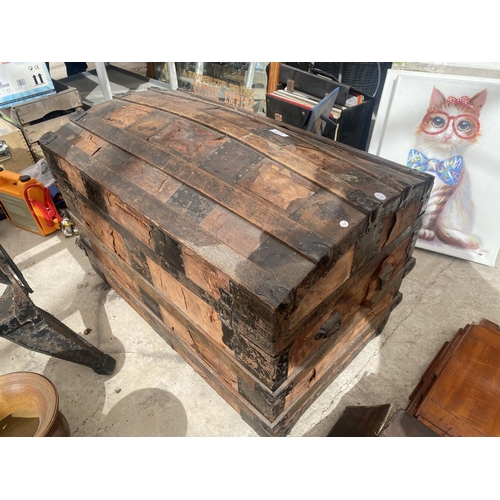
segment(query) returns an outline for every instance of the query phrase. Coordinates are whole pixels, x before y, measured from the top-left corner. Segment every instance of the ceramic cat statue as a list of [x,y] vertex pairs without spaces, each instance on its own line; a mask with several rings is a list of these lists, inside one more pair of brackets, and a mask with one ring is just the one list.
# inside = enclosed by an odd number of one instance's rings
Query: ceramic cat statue
[[467,250],[478,250],[482,244],[481,238],[473,233],[474,217],[474,206],[471,194],[471,184],[466,161],[467,151],[480,139],[480,113],[486,101],[487,88],[471,97],[464,96],[459,98],[451,96],[446,97],[435,86],[432,92],[428,109],[417,129],[415,145],[409,152],[407,166],[434,176],[434,183],[419,235],[420,239],[432,242],[439,240],[443,243]]

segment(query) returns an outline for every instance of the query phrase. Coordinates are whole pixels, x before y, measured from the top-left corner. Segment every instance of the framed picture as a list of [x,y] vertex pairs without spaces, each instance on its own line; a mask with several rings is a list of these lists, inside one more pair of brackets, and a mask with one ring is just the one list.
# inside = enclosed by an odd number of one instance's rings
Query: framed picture
[[390,70],[387,75],[369,148],[370,153],[427,173],[434,177],[434,183],[417,243],[417,247],[494,267],[500,244],[500,81],[492,79]]

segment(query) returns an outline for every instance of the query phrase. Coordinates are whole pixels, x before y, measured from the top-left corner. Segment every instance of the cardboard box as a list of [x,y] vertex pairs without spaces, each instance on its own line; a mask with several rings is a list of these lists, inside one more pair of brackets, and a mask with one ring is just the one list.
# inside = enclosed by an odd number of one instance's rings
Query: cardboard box
[[53,94],[56,92],[50,75],[44,62],[0,62],[0,108],[10,107],[21,103],[30,102],[39,98]]
[[35,162],[33,156],[21,130],[12,124],[0,118],[0,141],[4,141],[8,149],[8,153],[3,147],[0,155],[0,167],[13,172],[18,172],[36,163]]

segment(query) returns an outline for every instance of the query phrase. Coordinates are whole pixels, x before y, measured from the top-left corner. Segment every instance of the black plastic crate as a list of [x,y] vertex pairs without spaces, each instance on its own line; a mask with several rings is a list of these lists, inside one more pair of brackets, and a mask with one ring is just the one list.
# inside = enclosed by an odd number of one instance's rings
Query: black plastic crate
[[315,62],[313,71],[317,69],[332,76],[337,80],[341,74],[341,81],[357,90],[362,92],[370,96],[379,96],[382,90],[387,70],[392,67],[392,62],[380,62],[380,74],[377,62]]

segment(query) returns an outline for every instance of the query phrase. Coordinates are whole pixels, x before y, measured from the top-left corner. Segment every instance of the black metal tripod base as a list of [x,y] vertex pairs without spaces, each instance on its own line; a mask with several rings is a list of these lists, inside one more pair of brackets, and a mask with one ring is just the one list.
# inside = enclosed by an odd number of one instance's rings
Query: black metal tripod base
[[0,281],[8,286],[0,298],[0,336],[30,350],[92,368],[96,374],[110,375],[113,371],[117,362],[112,357],[102,352],[49,313],[35,306],[28,296],[31,290],[18,269],[0,245]]
[[108,375],[112,374],[116,365],[116,360],[107,354],[104,363],[102,367],[98,369],[95,369],[94,372],[101,375]]

